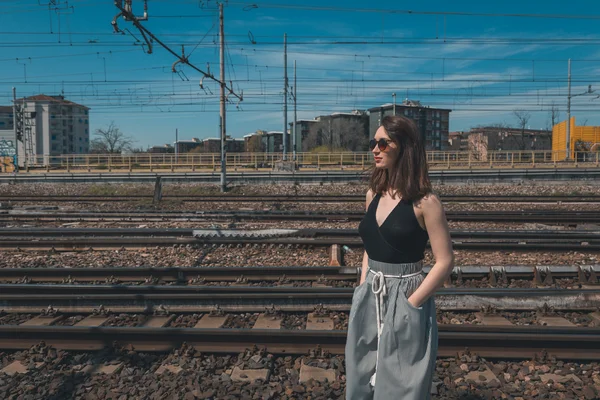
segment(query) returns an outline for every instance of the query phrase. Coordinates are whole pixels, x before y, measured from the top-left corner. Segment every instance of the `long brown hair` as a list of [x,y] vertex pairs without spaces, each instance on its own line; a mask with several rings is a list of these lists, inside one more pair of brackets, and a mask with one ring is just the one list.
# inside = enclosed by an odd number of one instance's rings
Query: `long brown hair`
[[432,191],[431,183],[429,179],[425,149],[419,134],[417,126],[411,119],[401,116],[388,116],[384,117],[381,124],[390,138],[399,148],[398,156],[392,168],[388,169],[373,169],[369,182],[369,187],[374,193],[381,194],[386,191],[395,189],[401,195],[404,200],[411,201],[418,200]]

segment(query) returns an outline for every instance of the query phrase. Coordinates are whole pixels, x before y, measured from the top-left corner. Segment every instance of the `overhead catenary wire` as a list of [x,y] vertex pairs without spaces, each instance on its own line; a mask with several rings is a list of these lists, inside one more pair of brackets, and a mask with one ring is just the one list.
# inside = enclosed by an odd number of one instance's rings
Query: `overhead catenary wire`
[[384,9],[330,6],[320,6],[301,4],[285,4],[229,1],[229,4],[233,5],[248,6],[253,6],[254,9],[263,8],[272,8],[302,10],[317,11],[342,12],[372,13],[395,14],[418,15],[466,16],[471,17],[501,17],[524,18],[559,19],[579,19],[600,20],[600,15],[580,15],[558,14],[515,13],[489,13],[466,11],[408,10],[398,9]]
[[[344,62],[344,68],[321,68],[300,63],[298,80],[302,93],[302,101],[298,105],[300,111],[349,111],[349,107],[362,109],[379,105],[383,93],[390,90],[388,83],[398,92],[414,99],[423,99],[428,106],[453,108],[456,112],[468,109],[486,112],[490,110],[506,112],[506,105],[493,96],[511,97],[514,107],[541,110],[555,99],[560,103],[565,94],[560,91],[566,80],[565,74],[544,74],[543,67],[555,69],[554,63],[562,63],[566,60],[540,57],[444,57],[443,50],[420,55],[411,50],[406,56],[366,45],[356,45],[356,51],[352,48],[354,42],[370,42],[372,37],[356,35],[306,35],[290,35],[290,54],[319,56],[326,60],[328,56],[353,58],[359,64],[363,61],[361,72],[367,75],[360,79],[355,76],[361,67],[353,68]],[[21,85],[31,94],[56,91],[52,85],[65,88],[65,94],[71,99],[93,107],[95,112],[109,113],[111,109],[120,114],[145,115],[153,118],[151,110],[162,107],[157,113],[181,113],[186,116],[201,102],[209,103],[218,97],[194,89],[198,82],[174,82],[171,76],[159,74],[160,69],[128,69],[125,63],[119,68],[119,74],[110,73],[106,82],[98,82],[96,78],[102,74],[101,65],[91,65],[94,79],[85,79],[89,74],[76,71],[52,74],[27,66],[27,83],[19,73],[4,73],[3,81]],[[238,90],[243,85],[246,111],[276,111],[281,102],[280,79],[265,74],[265,70],[281,70],[282,65],[256,62],[238,63],[234,57],[256,55],[256,59],[269,53],[281,53],[279,35],[253,35],[256,44],[250,46],[245,34],[228,33],[228,37],[235,38],[226,47],[227,68],[231,70],[227,83]],[[198,34],[190,32],[157,34],[165,36],[164,43],[173,46],[183,43],[188,50],[197,45],[187,57],[197,49],[216,48],[215,43],[202,43],[204,30]],[[76,39],[73,46],[99,46],[91,55],[102,53],[109,46],[113,52],[141,52],[139,46],[111,39],[104,43],[84,43],[82,36],[87,34],[81,31],[71,33]],[[424,63],[425,68],[418,67],[396,71],[377,68],[369,60],[387,60],[439,60],[435,63]],[[471,42],[474,48],[501,40],[515,40],[500,45],[507,49],[527,44],[530,34],[522,37],[448,38]],[[592,57],[576,61],[590,64],[590,71],[574,75],[573,83],[578,85],[597,84],[598,77],[593,73],[591,64],[600,61]],[[461,71],[457,65],[463,61],[492,61],[504,66],[491,73],[488,67],[479,73],[476,68],[468,68]],[[598,39],[580,34],[570,38],[552,34],[530,40],[541,45],[541,40],[569,40],[573,43],[580,39],[591,43]],[[351,83],[365,85],[366,93],[352,92],[352,96],[338,95],[337,99],[330,93],[347,93],[347,86]],[[587,100],[575,109],[584,111],[598,111],[600,101]],[[536,64],[535,79],[521,70],[520,62]],[[140,86],[133,100],[126,104],[124,98],[130,95],[128,86]],[[24,41],[24,52],[41,39],[36,32],[32,32],[32,42]],[[202,105],[202,112],[214,112],[211,106]],[[386,36],[390,43],[403,37]],[[429,38],[416,37],[405,40],[436,40]],[[247,74],[237,74],[241,67],[248,69]],[[326,46],[316,48],[316,41],[323,42]],[[336,49],[330,43],[344,42]],[[511,75],[507,72],[511,67],[518,71]],[[445,70],[435,68],[437,64],[444,64]],[[207,12],[206,18],[214,18],[215,14]],[[547,98],[545,103],[539,101],[540,96]],[[138,74],[134,71],[146,71],[150,73]],[[431,44],[428,51],[438,47]],[[539,70],[540,63],[548,63]],[[4,61],[15,62],[14,57]],[[168,17],[185,17],[172,14]],[[531,18],[549,17],[536,15]],[[308,7],[304,3],[297,7]],[[152,4],[162,1],[152,0]],[[121,46],[131,47],[121,50]]]
[[150,38],[158,43],[167,51],[177,58],[178,58],[180,63],[187,65],[198,72],[199,72],[205,77],[212,80],[225,87],[229,94],[235,97],[241,102],[243,99],[243,94],[238,94],[234,92],[232,88],[227,85],[226,82],[222,82],[209,72],[207,72],[199,68],[194,64],[191,63],[187,57],[179,55],[154,35],[151,31],[144,27],[132,13],[121,6],[118,1],[115,1],[115,5],[127,19],[131,20],[138,30],[144,34],[148,35]]

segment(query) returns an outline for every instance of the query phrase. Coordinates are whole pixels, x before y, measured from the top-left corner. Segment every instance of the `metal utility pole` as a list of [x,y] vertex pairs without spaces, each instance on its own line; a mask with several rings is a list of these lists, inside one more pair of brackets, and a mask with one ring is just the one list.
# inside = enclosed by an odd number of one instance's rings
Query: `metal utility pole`
[[221,75],[219,80],[210,72],[210,67],[206,72],[190,62],[188,57],[183,53],[180,55],[164,43],[149,30],[143,26],[140,22],[148,19],[147,6],[147,0],[144,1],[144,15],[141,17],[137,17],[133,14],[131,6],[132,0],[126,0],[126,6],[124,9],[122,0],[115,0],[114,4],[120,12],[113,19],[111,23],[116,33],[126,33],[118,27],[117,21],[121,16],[126,21],[131,21],[141,34],[145,42],[143,49],[148,54],[152,53],[153,44],[157,43],[167,51],[178,59],[172,66],[172,71],[177,72],[174,67],[178,64],[183,64],[188,66],[203,75],[199,85],[203,89],[203,83],[204,78],[212,80],[220,85],[220,122],[221,144],[221,187],[224,192],[226,188],[226,153],[225,149],[226,143],[226,112],[225,103],[228,97],[232,96],[238,99],[238,103],[243,101],[243,91],[239,94],[234,92],[233,87],[229,87],[225,81],[225,73],[224,66],[225,62],[224,51],[224,27],[223,4],[219,0],[220,44],[220,69]]
[[224,42],[225,44],[224,35],[224,27],[223,4],[219,3],[220,38],[220,124],[221,146],[221,175],[220,179],[221,191],[222,193],[226,192],[226,116],[225,93],[225,71]]
[[570,122],[571,114],[570,110],[571,104],[571,59],[568,59],[568,96],[567,111],[566,142],[566,159],[570,159],[571,154],[570,137],[571,132],[570,131]]
[[178,130],[176,127],[175,138],[175,163],[179,162],[178,161]]
[[288,130],[287,125],[287,97],[288,93],[287,91],[288,87],[287,64],[287,34],[284,34],[284,96],[283,94],[284,100],[284,118],[283,123],[284,121],[283,140],[283,155],[282,160],[285,161],[287,160],[287,140],[288,142],[287,133]]
[[22,138],[23,145],[24,165],[25,170],[28,172],[28,149],[27,134],[25,124],[25,107],[26,109],[25,101],[25,97],[23,97],[22,102],[22,106],[20,112],[20,118],[21,118],[20,122]]
[[396,93],[392,93],[393,101],[393,114],[395,117],[396,113]]
[[293,85],[294,111],[293,134],[293,160],[296,161],[297,143],[297,87],[297,75],[296,60],[294,60],[294,81]]
[[[15,167],[18,168],[19,163],[18,162],[18,147],[19,149],[18,140],[19,135],[18,132],[18,119],[17,115],[18,109],[16,98],[16,88],[14,87],[12,88],[13,94],[13,127],[15,134],[15,144],[14,142],[17,159],[15,163]],[[24,148],[25,150],[25,145]]]

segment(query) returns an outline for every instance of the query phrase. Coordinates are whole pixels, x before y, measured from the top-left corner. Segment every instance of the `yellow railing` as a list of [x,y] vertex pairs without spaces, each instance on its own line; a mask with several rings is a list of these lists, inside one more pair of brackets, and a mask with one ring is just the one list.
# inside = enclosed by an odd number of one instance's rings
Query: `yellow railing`
[[[220,171],[220,154],[216,153],[205,154],[189,153],[179,155],[138,153],[131,155],[103,154],[47,156],[39,156],[27,160],[26,164],[21,163],[20,171],[33,171],[104,172],[149,172],[168,171],[175,172]],[[576,152],[573,159],[565,159],[565,151],[496,151],[483,154],[466,151],[427,152],[427,160],[430,170],[449,169],[490,168],[599,167],[600,152]],[[292,155],[287,156],[287,166],[299,171],[340,170],[366,170],[374,164],[371,152],[348,152],[346,153],[297,153],[296,160],[292,161]],[[284,170],[281,153],[228,153],[226,158],[228,171],[263,171]]]

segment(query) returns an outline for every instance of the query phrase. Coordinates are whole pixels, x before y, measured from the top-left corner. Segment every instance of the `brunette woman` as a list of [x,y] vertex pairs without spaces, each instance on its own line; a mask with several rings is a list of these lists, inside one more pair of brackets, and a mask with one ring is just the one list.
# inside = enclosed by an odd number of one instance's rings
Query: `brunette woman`
[[[399,116],[386,116],[369,145],[374,157],[375,163],[366,197],[366,214],[358,228],[365,247],[360,285],[355,289],[350,313],[346,349],[346,395],[348,400],[374,399],[379,400],[418,400],[429,399],[437,352],[437,327],[434,294],[451,272],[454,264],[452,246],[444,210],[439,198],[433,193],[428,175],[425,150],[417,128],[412,120]],[[426,277],[422,270],[425,246],[429,239],[435,263]]]

